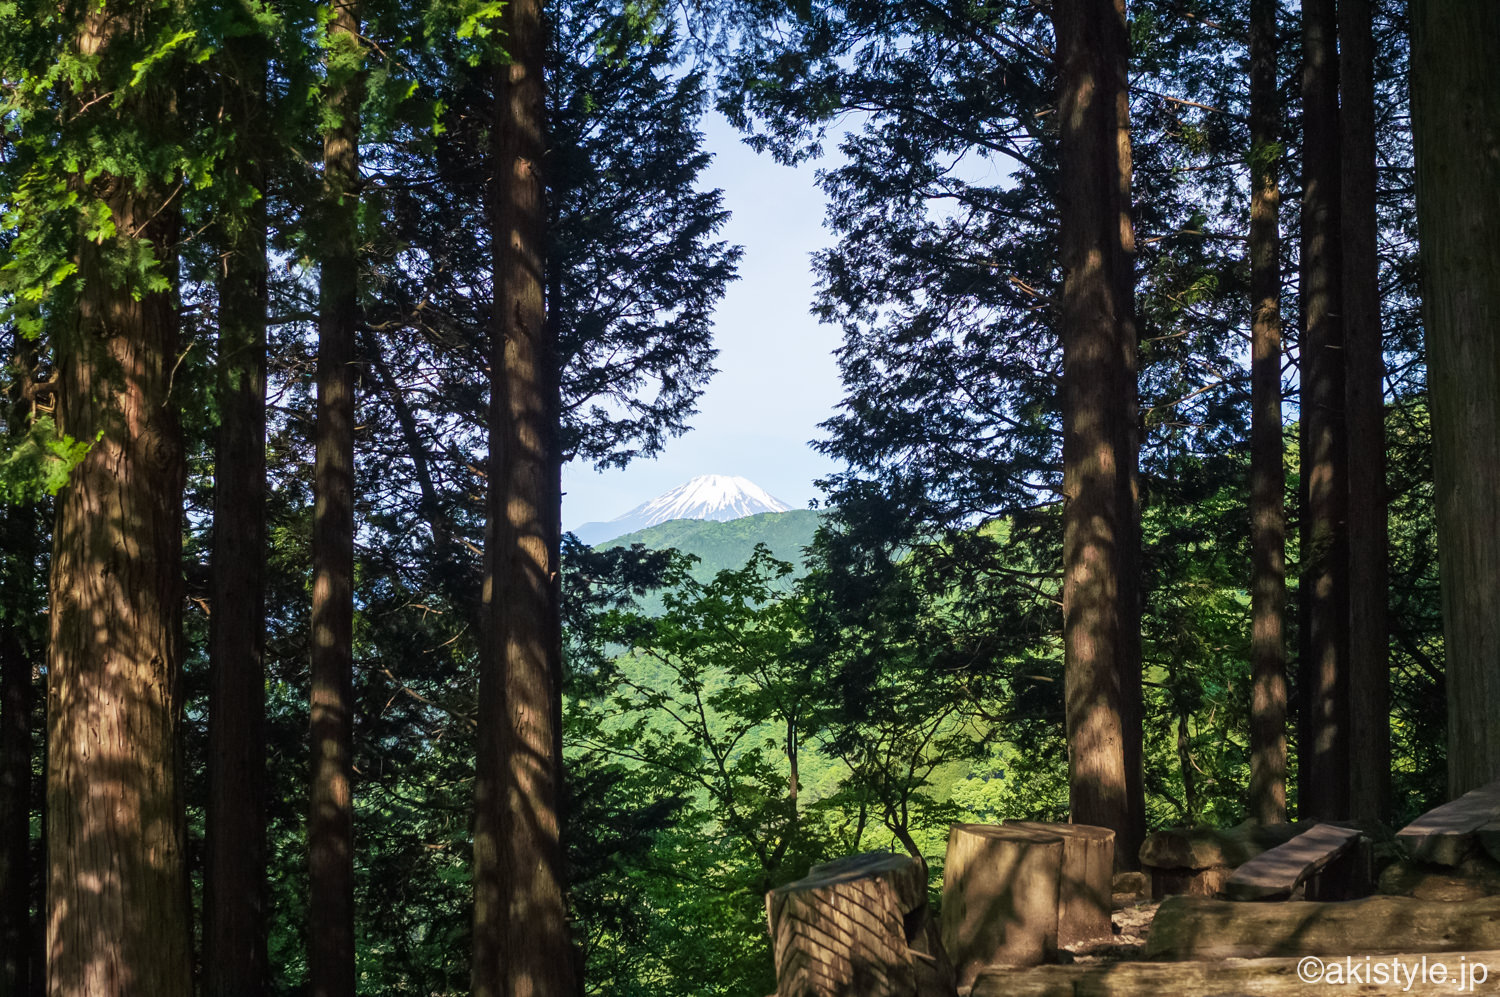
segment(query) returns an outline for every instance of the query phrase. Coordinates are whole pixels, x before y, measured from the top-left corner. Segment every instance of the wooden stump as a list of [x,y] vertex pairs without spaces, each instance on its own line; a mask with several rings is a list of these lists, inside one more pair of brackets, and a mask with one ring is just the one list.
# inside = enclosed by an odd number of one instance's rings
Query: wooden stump
[[925,887],[919,865],[907,857],[881,854],[857,856],[816,867],[807,877],[770,891],[765,898],[777,974],[777,997],[917,997],[916,974],[905,931],[905,915],[912,907],[920,882],[922,905],[925,909]]
[[1115,834],[1111,829],[1081,824],[1057,824],[1011,820],[1006,820],[1004,825],[1060,837],[1064,841],[1060,885],[1057,946],[1063,947],[1110,937],[1112,933],[1111,906]]
[[875,851],[844,857],[812,866],[806,879],[834,879],[852,876],[878,878],[888,882],[894,893],[903,917],[926,906],[928,898],[927,870],[925,864],[909,856],[882,851]]
[[1378,896],[1343,902],[1246,903],[1174,896],[1163,902],[1153,922],[1146,946],[1147,959],[1178,960],[1343,955],[1363,956],[1412,952],[1462,952],[1500,948],[1500,897],[1464,902],[1421,901],[1399,897]]
[[885,879],[895,894],[902,917],[905,939],[913,954],[919,997],[947,997],[955,992],[956,980],[954,970],[942,944],[939,930],[928,903],[928,874],[925,862],[907,856],[881,852],[869,852],[813,866],[809,872],[809,878],[855,874]]
[[942,914],[942,941],[956,969],[960,989],[970,986],[983,968],[991,964],[1036,965],[1057,949],[1060,882],[1063,859],[1063,839],[1059,835],[1012,826],[957,824],[951,827],[946,856]]

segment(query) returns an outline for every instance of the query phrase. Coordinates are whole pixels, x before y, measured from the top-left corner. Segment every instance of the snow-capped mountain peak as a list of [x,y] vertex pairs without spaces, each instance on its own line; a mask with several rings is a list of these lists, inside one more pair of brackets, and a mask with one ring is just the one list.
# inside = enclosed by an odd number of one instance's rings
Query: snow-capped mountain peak
[[702,475],[640,506],[615,521],[619,521],[639,515],[645,517],[647,526],[676,519],[706,519],[726,521],[760,513],[789,511],[791,507],[743,477],[718,475]]
[[763,513],[790,511],[791,507],[744,477],[720,475],[701,475],[605,523],[587,523],[574,532],[585,542],[592,543],[619,536],[672,520],[689,519],[726,521]]

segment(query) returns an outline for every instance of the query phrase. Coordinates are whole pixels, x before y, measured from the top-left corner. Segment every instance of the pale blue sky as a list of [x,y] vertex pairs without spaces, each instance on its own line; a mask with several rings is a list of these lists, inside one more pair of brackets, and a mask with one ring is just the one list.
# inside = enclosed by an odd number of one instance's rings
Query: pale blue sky
[[833,352],[841,340],[837,327],[821,325],[808,311],[813,294],[810,254],[829,245],[832,235],[823,227],[824,197],[814,182],[814,167],[788,168],[750,150],[723,118],[714,113],[705,121],[706,145],[716,158],[703,178],[705,186],[721,188],[732,217],[721,236],[744,247],[739,280],[731,285],[714,318],[719,372],[709,383],[689,433],[669,442],[661,456],[602,474],[577,463],[564,467],[563,528],[610,519],[700,474],[738,475],[749,479],[797,509],[819,495],[812,482],[838,466],[807,446],[842,396]]

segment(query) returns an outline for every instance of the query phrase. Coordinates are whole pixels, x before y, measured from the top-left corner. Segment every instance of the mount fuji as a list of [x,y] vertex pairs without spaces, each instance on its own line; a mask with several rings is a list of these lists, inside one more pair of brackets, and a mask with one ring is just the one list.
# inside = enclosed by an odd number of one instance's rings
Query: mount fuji
[[685,519],[727,521],[764,513],[791,511],[791,507],[743,477],[703,474],[609,521],[586,523],[573,531],[583,543],[595,544],[669,521]]

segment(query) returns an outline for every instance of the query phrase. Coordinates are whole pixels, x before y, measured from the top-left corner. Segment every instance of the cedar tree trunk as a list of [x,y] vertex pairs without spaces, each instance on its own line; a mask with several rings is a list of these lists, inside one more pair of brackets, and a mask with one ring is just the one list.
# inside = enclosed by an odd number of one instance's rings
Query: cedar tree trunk
[[560,648],[556,559],[559,534],[558,377],[556,346],[544,314],[545,205],[543,168],[545,148],[544,29],[540,0],[515,0],[503,9],[503,29],[511,62],[496,67],[491,200],[495,298],[491,345],[490,455],[484,610],[487,625],[481,657],[474,861],[475,908],[471,990],[475,997],[571,997],[579,992],[565,904],[560,819]]
[[1429,389],[1434,439],[1434,469],[1446,656],[1449,792],[1455,796],[1500,777],[1500,594],[1500,88],[1496,82],[1494,55],[1500,48],[1500,5],[1490,0],[1415,0],[1412,4],[1412,112]]
[[325,100],[335,123],[324,135],[324,184],[320,240],[320,299],[313,561],[311,684],[312,775],[309,828],[309,975],[312,997],[355,997],[355,969],[353,890],[352,752],[354,702],[352,673],[354,484],[354,358],[359,313],[356,214],[359,183],[359,114],[363,90],[358,68],[361,45],[357,6],[348,3],[334,7]]
[[1349,751],[1356,764],[1349,766],[1351,816],[1358,818],[1384,820],[1390,808],[1389,671],[1387,648],[1387,507],[1385,482],[1384,383],[1376,203],[1377,172],[1374,110],[1372,17],[1370,0],[1339,0],[1340,71],[1342,162],[1343,319],[1347,379],[1346,388],[1349,459]]
[[[110,259],[129,253],[133,235],[148,247],[159,273],[175,286],[177,213],[170,182],[103,174],[74,180],[79,193],[106,206],[118,234],[99,243],[80,232],[77,240],[78,300],[56,330],[59,429],[92,447],[57,498],[49,599],[47,814],[47,993],[53,997],[191,997],[190,915],[179,764],[184,450],[170,386],[179,343],[174,293],[143,287],[136,275],[121,279]],[[111,46],[129,46],[146,28],[147,4],[90,8],[78,44],[108,65]],[[172,98],[158,83],[148,83],[93,110],[129,121],[171,118]],[[79,105],[106,100],[106,93],[75,93]]]
[[1130,274],[1133,243],[1129,211],[1128,93],[1124,76],[1128,47],[1123,5],[1109,0],[1056,0],[1053,6],[1060,93],[1061,163],[1059,198],[1064,283],[1062,305],[1065,531],[1063,559],[1067,721],[1072,821],[1112,828],[1118,836],[1117,862],[1133,866],[1143,830],[1139,772],[1139,539],[1136,506],[1136,347]]
[[1281,110],[1276,83],[1277,0],[1252,0],[1250,13],[1251,171],[1252,196],[1249,241],[1251,265],[1252,393],[1251,518],[1252,557],[1251,604],[1252,627],[1251,752],[1250,814],[1263,823],[1278,823],[1286,820],[1287,700],[1285,629],[1285,476],[1281,394],[1280,211],[1278,124]]
[[[31,505],[0,507],[0,658],[0,997],[31,997],[33,972],[40,976],[40,963],[33,969],[34,933],[32,929],[32,871],[31,840],[33,738],[32,734],[33,666],[25,622],[35,615],[38,510]],[[13,374],[5,404],[8,432],[13,436],[26,432],[28,406],[20,388],[30,375],[30,345],[14,330],[9,362]]]
[[1349,816],[1348,634],[1348,454],[1345,421],[1345,364],[1341,301],[1340,176],[1336,0],[1303,0],[1304,187],[1301,218],[1302,406],[1301,468],[1303,501],[1300,599],[1305,622],[1301,666],[1299,746],[1299,815],[1304,818],[1337,819]]
[[[32,667],[13,619],[0,621],[0,997],[29,997],[31,969],[31,875],[30,846],[32,739],[31,735]],[[1,510],[12,537],[19,510],[14,508]]]
[[[248,997],[267,993],[266,772],[264,637],[267,265],[265,199],[261,195],[231,229],[220,271],[218,386],[220,421],[215,462],[215,493],[210,630],[209,742],[204,884],[204,988],[209,997]],[[225,53],[226,115],[236,131],[238,181],[247,189],[264,193],[264,175],[253,143],[264,134],[266,60],[258,33],[232,38]]]

